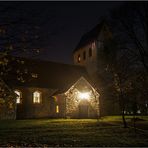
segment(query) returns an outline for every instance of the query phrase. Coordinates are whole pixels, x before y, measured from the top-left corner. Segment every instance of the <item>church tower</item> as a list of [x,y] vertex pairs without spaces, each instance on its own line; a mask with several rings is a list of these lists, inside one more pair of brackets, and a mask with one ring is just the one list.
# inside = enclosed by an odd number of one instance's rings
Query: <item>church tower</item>
[[74,64],[78,65],[85,66],[90,76],[94,77],[99,69],[98,62],[99,62],[98,55],[103,49],[104,45],[104,41],[105,39],[110,37],[111,35],[110,31],[109,30],[108,26],[105,21],[103,21],[101,22],[91,30],[85,34],[83,35],[73,53],[74,63]]
[[86,69],[91,79],[94,83],[95,85],[98,89],[101,94],[99,99],[100,105],[101,115],[108,115],[117,113],[116,111],[116,107],[115,108],[115,110],[111,109],[110,111],[110,107],[111,105],[114,106],[118,106],[115,102],[114,105],[113,105],[112,101],[111,102],[108,95],[106,92],[106,80],[105,82],[103,78],[104,70],[106,65],[103,64],[102,52],[104,51],[105,45],[108,41],[113,39],[112,33],[109,28],[109,26],[106,21],[102,21],[90,31],[83,35],[73,53],[74,63],[74,64],[84,66]]

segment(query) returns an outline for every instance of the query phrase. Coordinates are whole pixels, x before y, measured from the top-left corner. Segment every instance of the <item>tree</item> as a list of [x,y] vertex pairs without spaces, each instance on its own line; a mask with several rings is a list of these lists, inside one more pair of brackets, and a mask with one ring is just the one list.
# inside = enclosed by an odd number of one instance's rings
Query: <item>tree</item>
[[[49,37],[51,38],[55,29],[52,29],[52,26],[48,26],[51,28],[49,30],[45,31],[44,30],[44,24],[45,24],[53,19],[52,16],[44,17],[45,11],[45,10],[41,12],[39,11],[33,11],[24,6],[26,4],[24,3],[14,3],[8,2],[7,4],[5,3],[1,3],[0,10],[0,98],[4,101],[1,101],[4,105],[10,103],[6,100],[13,100],[11,99],[6,99],[9,98],[15,98],[14,95],[13,90],[10,90],[10,88],[7,83],[8,79],[10,73],[16,70],[16,75],[17,79],[23,83],[23,82],[27,80],[30,75],[27,70],[27,66],[26,68],[24,68],[25,62],[20,58],[16,58],[16,56],[28,56],[32,58],[38,55],[43,52],[49,42],[47,39]],[[14,70],[14,65],[15,61],[19,66],[15,69]]]
[[[51,25],[51,23],[54,19],[52,13],[48,17],[46,14],[46,10],[42,10],[42,12],[36,10],[27,9],[28,4],[24,3],[20,3],[18,2],[14,3],[8,2],[7,4],[3,2],[0,8],[0,61],[0,69],[1,71],[0,76],[1,78],[5,76],[6,78],[7,73],[12,70],[11,61],[13,62],[15,59],[16,61],[15,56],[25,56],[33,58],[41,54],[47,47],[50,42],[51,41],[47,40],[52,38],[54,33],[59,29],[57,28],[53,28],[54,24]],[[47,22],[48,24],[50,29],[45,31],[44,29]],[[11,59],[10,56],[14,56]],[[19,71],[18,74],[20,74]]]
[[[107,70],[111,72],[114,79],[113,83],[112,83],[115,87],[115,93],[118,97],[119,103],[122,113],[124,127],[126,127],[126,122],[124,116],[124,112],[130,109],[136,115],[138,110],[141,106],[146,106],[147,102],[146,90],[143,86],[147,86],[148,85],[147,81],[147,77],[145,75],[145,70],[148,74],[148,11],[147,13],[148,3],[146,2],[126,2],[118,8],[112,10],[111,14],[109,18],[109,23],[111,27],[114,39],[117,42],[111,41],[104,41],[105,46],[103,52],[104,57],[103,61],[105,61],[105,67],[107,67]],[[101,56],[99,60],[102,60]],[[143,80],[144,77],[145,83]]]
[[99,60],[98,65],[100,70],[98,72],[99,76],[98,77],[102,79],[103,82],[100,84],[102,84],[101,89],[102,87],[102,92],[101,94],[103,98],[102,100],[106,100],[104,103],[104,107],[110,99],[110,106],[112,106],[113,102],[118,102],[118,104],[120,108],[120,112],[122,116],[123,122],[124,127],[127,127],[127,124],[125,118],[125,114],[128,102],[129,102],[129,98],[127,97],[130,91],[130,79],[131,75],[132,63],[129,57],[129,55],[121,50],[120,51],[119,45],[113,37],[113,36],[110,38],[108,38],[104,40],[104,45],[100,52],[98,54],[98,58]]
[[139,64],[139,62],[143,65],[146,71],[148,72],[148,11],[147,13],[148,6],[148,2],[126,2],[118,8],[113,10],[112,9],[111,16],[112,27],[116,35],[116,38],[118,38],[118,42],[120,43],[120,48],[122,48],[131,54],[132,58],[136,63],[137,64]]

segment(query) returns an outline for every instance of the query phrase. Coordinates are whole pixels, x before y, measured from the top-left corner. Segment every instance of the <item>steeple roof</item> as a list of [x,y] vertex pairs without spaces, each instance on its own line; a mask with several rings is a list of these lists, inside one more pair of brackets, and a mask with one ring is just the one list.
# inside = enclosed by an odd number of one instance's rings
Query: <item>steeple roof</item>
[[105,20],[102,21],[91,30],[83,35],[80,40],[78,44],[73,52],[76,52],[77,51],[84,46],[88,44],[97,39],[98,35],[99,35],[101,30],[103,29],[101,28],[105,25],[103,24],[106,24]]

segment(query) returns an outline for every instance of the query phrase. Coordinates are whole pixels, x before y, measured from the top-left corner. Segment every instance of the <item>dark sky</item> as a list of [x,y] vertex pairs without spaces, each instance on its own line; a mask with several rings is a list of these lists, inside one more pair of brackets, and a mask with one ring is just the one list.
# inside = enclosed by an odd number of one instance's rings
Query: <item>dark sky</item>
[[59,2],[61,1],[57,2],[43,1],[45,2],[25,2],[19,3],[18,7],[25,11],[28,11],[33,13],[37,12],[36,16],[38,20],[44,18],[44,24],[41,26],[43,27],[42,32],[43,34],[47,32],[53,31],[54,35],[53,34],[49,36],[45,39],[47,44],[46,50],[44,50],[44,51],[40,57],[47,60],[60,62],[67,63],[72,63],[72,52],[76,46],[80,39],[82,35],[88,31],[93,27],[99,23],[100,18],[108,13],[110,9],[115,8],[113,7],[117,7],[123,2],[113,2],[109,1],[108,3],[107,1],[101,2],[102,1],[95,2],[97,1],[91,2]]

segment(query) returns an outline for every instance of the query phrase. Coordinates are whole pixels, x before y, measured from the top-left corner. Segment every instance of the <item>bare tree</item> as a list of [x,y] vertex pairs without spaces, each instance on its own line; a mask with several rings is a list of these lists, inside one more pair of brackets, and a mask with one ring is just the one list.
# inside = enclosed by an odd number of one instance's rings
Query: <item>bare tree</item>
[[[21,3],[17,2],[13,3],[9,2],[7,3],[1,3],[4,5],[1,5],[0,10],[0,68],[1,72],[0,74],[2,77],[6,73],[11,70],[11,64],[10,60],[16,60],[13,58],[9,58],[10,54],[12,56],[28,56],[32,58],[37,56],[44,52],[50,42],[51,37],[52,39],[54,32],[55,34],[58,29],[54,27],[53,28],[54,16],[50,12],[50,16],[46,14],[46,10],[42,10],[34,11],[30,9],[27,9],[27,7],[26,3]],[[49,26],[48,30],[45,30],[45,25],[48,24]]]
[[132,62],[128,53],[126,52],[125,52],[119,48],[119,45],[113,37],[112,35],[112,38],[104,40],[104,48],[100,51],[98,56],[99,60],[99,70],[100,68],[99,77],[101,78],[103,77],[104,84],[103,82],[101,87],[102,89],[102,94],[100,95],[106,96],[103,98],[109,98],[108,99],[108,100],[106,99],[106,102],[104,102],[104,106],[107,102],[109,100],[110,100],[110,106],[112,106],[113,102],[114,102],[118,103],[120,111],[119,113],[122,115],[123,123],[124,127],[127,127],[127,124],[125,118],[125,114],[128,103],[130,98],[127,97],[130,91],[131,91],[130,82],[131,77],[132,73],[131,72],[133,67]]
[[148,2],[126,2],[118,8],[113,10],[112,9],[111,16],[112,27],[117,38],[118,38],[118,42],[120,43],[120,48],[122,48],[126,50],[126,51],[130,53],[134,61],[138,64],[140,64],[136,61],[140,61],[144,67],[147,72],[148,72],[148,10],[147,12],[148,6]]
[[[9,73],[13,71],[17,71],[15,76],[17,77],[18,81],[24,82],[30,75],[27,70],[27,66],[26,68],[24,68],[25,62],[22,62],[21,58],[15,58],[19,56],[19,57],[28,56],[32,58],[37,56],[45,50],[48,42],[48,44],[50,43],[48,39],[52,39],[50,38],[53,37],[53,34],[57,28],[55,29],[52,28],[52,25],[49,25],[49,30],[45,30],[45,24],[53,24],[53,17],[52,12],[50,16],[46,15],[45,14],[47,10],[35,11],[31,10],[24,6],[26,4],[24,3],[15,2],[13,3],[9,2],[7,3],[1,3],[0,8],[0,99],[4,101],[1,102],[5,102],[8,104],[6,100],[10,100],[6,98],[8,98],[13,95],[13,92],[8,85],[7,80],[8,82]],[[19,65],[21,65],[14,69],[14,62],[15,62]],[[46,16],[45,18],[44,15]]]

